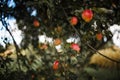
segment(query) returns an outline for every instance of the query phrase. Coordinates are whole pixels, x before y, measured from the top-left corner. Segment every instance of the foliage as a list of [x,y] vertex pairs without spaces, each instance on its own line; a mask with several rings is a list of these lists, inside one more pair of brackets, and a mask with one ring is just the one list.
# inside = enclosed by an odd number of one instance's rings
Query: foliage
[[[88,62],[89,58],[92,54],[91,47],[88,45],[94,46],[95,49],[103,48],[103,45],[108,42],[112,38],[112,34],[109,30],[109,26],[115,24],[120,24],[120,18],[119,20],[120,12],[119,14],[120,5],[119,0],[96,0],[98,1],[90,0],[37,0],[14,0],[14,1],[16,5],[15,7],[8,7],[7,2],[9,1],[5,0],[4,1],[0,1],[0,20],[13,39],[14,44],[16,51],[11,54],[13,55],[8,55],[5,57],[1,56],[1,61],[0,65],[4,67],[2,68],[1,66],[1,69],[0,74],[4,76],[4,77],[0,77],[1,78],[6,78],[10,80],[11,80],[12,76],[15,76],[14,80],[18,80],[21,79],[26,80],[24,77],[29,76],[28,80],[32,80],[32,78],[43,80],[78,80],[82,79],[87,80],[91,77],[84,71],[84,67]],[[7,26],[8,26],[5,19],[11,16],[12,16],[17,20],[18,28],[23,31],[24,36],[22,41],[20,45],[20,47],[16,44],[15,40]],[[82,18],[81,16],[82,12],[87,9],[89,9],[93,12],[93,16],[92,18],[89,22],[85,22]],[[60,62],[58,70],[53,70],[52,68],[53,64],[57,59]],[[45,42],[40,42],[39,37],[41,35],[45,35],[47,39],[48,38],[51,39],[51,44],[49,41],[45,40]],[[78,21],[79,22],[75,25],[71,25],[70,20],[73,17],[77,17]],[[71,37],[75,39],[78,39],[78,41],[67,42],[66,40]],[[70,48],[71,44],[76,44],[78,49],[72,48],[74,47]],[[102,40],[100,37],[99,39],[95,36],[100,33],[101,35],[102,33]],[[1,54],[3,53],[5,49],[4,48],[0,48]],[[31,13],[35,11],[36,11],[36,16]],[[60,39],[56,42],[55,41],[56,39]],[[33,22],[37,20],[37,23]],[[104,40],[107,39],[107,41]]]

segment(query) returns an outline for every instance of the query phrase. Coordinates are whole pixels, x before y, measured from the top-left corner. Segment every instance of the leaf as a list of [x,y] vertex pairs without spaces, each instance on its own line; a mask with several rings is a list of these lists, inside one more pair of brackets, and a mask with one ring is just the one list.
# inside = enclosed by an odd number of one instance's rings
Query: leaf
[[120,76],[119,77],[120,73],[120,70],[114,69],[111,70],[111,69],[100,68],[96,69],[89,67],[87,67],[83,69],[87,72],[87,73],[93,77],[94,77],[99,80],[119,80]]

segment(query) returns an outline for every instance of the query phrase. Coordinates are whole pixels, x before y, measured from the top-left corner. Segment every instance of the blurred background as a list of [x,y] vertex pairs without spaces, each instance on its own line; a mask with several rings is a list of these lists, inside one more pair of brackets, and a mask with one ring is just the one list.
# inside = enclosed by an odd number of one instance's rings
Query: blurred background
[[120,0],[100,0],[96,1],[92,0],[1,0],[0,3],[0,80],[120,80],[120,49],[120,18],[119,20],[120,14],[119,12],[120,8]]

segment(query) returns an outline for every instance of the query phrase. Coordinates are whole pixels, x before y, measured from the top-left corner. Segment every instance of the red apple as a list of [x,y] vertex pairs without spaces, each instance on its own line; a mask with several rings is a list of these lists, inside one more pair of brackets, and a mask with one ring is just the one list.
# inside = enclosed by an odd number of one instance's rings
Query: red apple
[[97,40],[102,40],[103,37],[102,33],[97,33],[96,36]]
[[76,25],[78,22],[78,18],[74,16],[74,18],[73,16],[70,20],[71,25]]
[[72,43],[70,46],[72,49],[78,52],[80,51],[80,46],[77,44],[76,43]]
[[91,21],[93,17],[93,13],[92,10],[87,9],[83,11],[81,17],[82,15],[82,19],[86,22],[90,22]]
[[39,27],[40,25],[39,21],[38,20],[34,20],[33,24],[35,27]]
[[57,60],[55,61],[54,61],[53,65],[53,69],[56,70],[59,68],[59,61]]

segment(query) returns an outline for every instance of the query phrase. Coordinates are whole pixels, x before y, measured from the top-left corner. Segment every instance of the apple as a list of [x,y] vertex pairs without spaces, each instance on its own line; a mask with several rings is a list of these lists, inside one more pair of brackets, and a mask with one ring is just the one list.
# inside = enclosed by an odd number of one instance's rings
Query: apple
[[97,33],[96,36],[97,40],[102,40],[103,37],[102,33]]
[[42,44],[44,45],[39,45],[39,48],[44,50],[48,49],[48,48],[47,44]]
[[34,20],[33,24],[35,27],[39,27],[40,25],[39,21],[38,20]]
[[59,68],[59,61],[57,60],[55,61],[54,61],[53,65],[53,69],[56,70]]
[[54,45],[56,46],[61,44],[62,42],[60,38],[56,38],[54,41]]
[[88,9],[87,9],[83,11],[81,17],[82,15],[82,19],[86,22],[90,22],[91,21],[93,17],[93,13],[92,10]]
[[70,46],[72,49],[78,52],[80,51],[80,46],[77,44],[76,43],[72,43]]
[[70,24],[74,26],[78,23],[78,18],[74,16],[70,19]]

